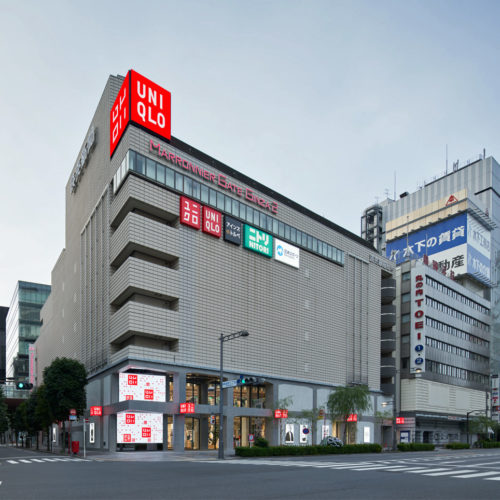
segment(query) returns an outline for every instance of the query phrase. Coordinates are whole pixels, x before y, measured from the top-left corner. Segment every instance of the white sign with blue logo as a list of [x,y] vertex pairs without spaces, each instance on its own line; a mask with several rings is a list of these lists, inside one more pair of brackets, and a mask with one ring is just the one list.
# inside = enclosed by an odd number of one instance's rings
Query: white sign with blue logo
[[274,253],[274,258],[278,261],[296,268],[299,269],[300,257],[300,250],[296,247],[289,244],[281,240],[274,239],[275,244]]

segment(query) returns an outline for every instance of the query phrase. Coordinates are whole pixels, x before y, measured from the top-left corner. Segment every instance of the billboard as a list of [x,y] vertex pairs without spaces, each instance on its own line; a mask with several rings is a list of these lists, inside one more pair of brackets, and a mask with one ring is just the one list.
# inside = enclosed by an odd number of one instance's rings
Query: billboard
[[132,122],[144,128],[162,138],[167,140],[171,140],[171,93],[133,70],[129,70],[124,80],[110,112],[110,157],[112,156],[128,124]]
[[387,243],[386,256],[398,265],[407,260],[421,258],[425,255],[438,263],[441,270],[447,272],[453,271],[455,276],[462,274],[471,274],[481,281],[490,281],[491,277],[490,264],[491,238],[490,231],[482,226],[476,219],[469,214],[463,213],[457,216],[449,218],[437,224],[429,226],[409,235]]
[[386,256],[398,265],[407,260],[421,258],[425,255],[430,256],[457,246],[467,242],[467,214],[463,213],[461,215],[447,219],[440,223],[426,227],[420,230],[398,239],[387,243],[386,252]]
[[298,269],[300,260],[300,252],[299,248],[298,248],[278,239],[274,238],[274,258],[278,261]]
[[163,443],[163,414],[159,413],[133,412],[125,412],[117,413],[117,443],[121,444],[126,443]]
[[244,238],[243,245],[244,247],[267,257],[272,258],[273,254],[273,237],[267,233],[264,232],[246,224],[244,226]]
[[119,373],[119,401],[133,400],[144,401],[166,402],[166,397],[165,388],[166,380],[165,376],[158,375]]

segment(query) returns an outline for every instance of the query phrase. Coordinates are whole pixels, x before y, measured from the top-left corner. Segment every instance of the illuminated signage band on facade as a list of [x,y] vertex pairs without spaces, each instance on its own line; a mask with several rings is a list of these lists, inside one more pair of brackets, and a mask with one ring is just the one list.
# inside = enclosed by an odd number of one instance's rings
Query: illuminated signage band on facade
[[264,232],[246,224],[244,226],[244,235],[243,246],[248,249],[270,258],[272,258],[273,254],[273,237],[267,233]]
[[153,151],[170,163],[178,167],[180,167],[195,175],[224,189],[231,192],[239,197],[243,198],[274,214],[278,214],[278,203],[268,201],[256,195],[252,189],[239,186],[228,181],[225,175],[221,174],[215,174],[204,168],[192,163],[192,162],[171,152],[166,149],[162,148],[161,144],[156,144],[151,139],[149,151]]
[[110,112],[110,157],[112,156],[127,126],[131,122],[143,127],[162,138],[167,140],[171,140],[171,93],[133,70],[129,70],[124,80]]

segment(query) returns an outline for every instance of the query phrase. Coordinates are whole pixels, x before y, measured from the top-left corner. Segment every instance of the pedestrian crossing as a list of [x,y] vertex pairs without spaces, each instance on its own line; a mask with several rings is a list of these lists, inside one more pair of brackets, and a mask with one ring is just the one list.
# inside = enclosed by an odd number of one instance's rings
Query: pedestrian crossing
[[[317,468],[334,471],[380,472],[412,474],[418,474],[428,477],[446,477],[462,479],[474,479],[494,481],[500,481],[500,462],[466,463],[464,457],[446,460],[447,457],[435,457],[385,460],[375,461],[345,462],[306,461],[284,460],[239,459],[223,461],[205,460],[196,460],[202,462],[216,464],[248,465],[265,466]],[[481,455],[475,455],[475,459]]]
[[10,459],[0,460],[0,465],[3,461],[6,464],[14,465],[18,465],[36,463],[42,463],[63,462],[87,462],[91,460],[79,458],[74,457],[74,458],[67,457],[39,458],[35,458],[25,459],[16,457],[15,459]]

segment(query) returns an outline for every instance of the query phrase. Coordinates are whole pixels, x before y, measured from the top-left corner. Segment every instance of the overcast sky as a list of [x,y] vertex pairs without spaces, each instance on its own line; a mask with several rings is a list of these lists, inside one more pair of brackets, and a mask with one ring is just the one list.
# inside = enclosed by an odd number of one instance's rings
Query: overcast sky
[[450,165],[459,158],[462,162],[483,152],[499,158],[499,107],[500,1],[336,1],[188,1],[23,1],[0,0],[0,149],[1,153],[0,240],[0,305],[8,306],[18,280],[50,283],[50,273],[64,245],[64,188],[109,74],[125,74],[130,67],[172,92],[172,133],[180,139],[357,234],[360,234],[360,215],[367,206],[404,191],[411,191],[446,168],[446,146]]

